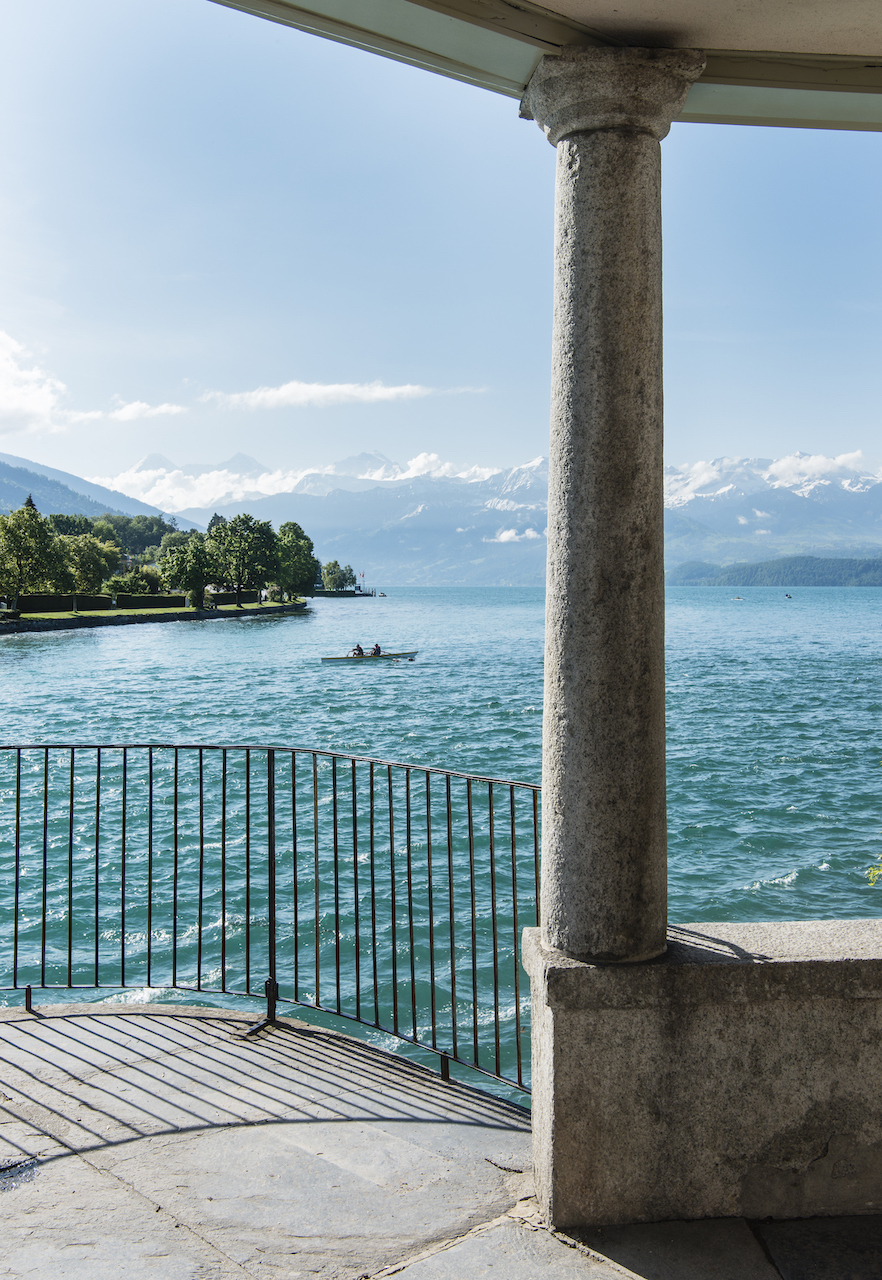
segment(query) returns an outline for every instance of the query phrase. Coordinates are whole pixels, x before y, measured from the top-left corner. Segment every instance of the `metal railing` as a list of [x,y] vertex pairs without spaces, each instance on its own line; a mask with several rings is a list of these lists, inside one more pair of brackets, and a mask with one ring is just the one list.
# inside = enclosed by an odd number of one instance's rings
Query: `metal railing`
[[161,988],[267,998],[267,1022],[274,1019],[277,1002],[299,1005],[355,1021],[438,1055],[443,1078],[454,1061],[528,1091],[527,1018],[518,958],[520,930],[537,922],[540,793],[538,786],[328,752],[275,748],[139,745],[0,746],[0,990],[47,989]]

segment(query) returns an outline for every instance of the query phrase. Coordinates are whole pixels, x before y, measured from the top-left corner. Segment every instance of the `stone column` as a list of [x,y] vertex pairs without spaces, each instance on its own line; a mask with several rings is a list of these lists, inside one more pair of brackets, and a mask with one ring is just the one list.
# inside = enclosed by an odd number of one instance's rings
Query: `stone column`
[[557,150],[554,334],[549,493],[543,772],[543,944],[578,960],[606,963],[647,960],[664,952],[666,928],[666,861],[664,687],[663,465],[660,143],[705,62],[698,51],[625,48],[582,48],[543,58],[528,86],[520,114],[535,119]]

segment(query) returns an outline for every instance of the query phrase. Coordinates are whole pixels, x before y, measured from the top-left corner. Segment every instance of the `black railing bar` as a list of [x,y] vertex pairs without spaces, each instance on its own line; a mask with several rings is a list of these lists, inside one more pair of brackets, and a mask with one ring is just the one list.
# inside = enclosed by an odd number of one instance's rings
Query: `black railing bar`
[[406,856],[409,954],[412,1020],[413,1036],[417,1036],[416,972],[415,963],[415,947],[413,893],[412,840],[411,771],[409,767],[405,773],[406,797]]
[[250,762],[251,754],[250,749],[246,749],[245,754],[245,936],[245,982],[247,990],[251,989],[250,959],[251,955],[251,872],[250,868],[251,856],[251,777]]
[[275,753],[271,748],[267,753],[267,829],[268,896],[268,976],[275,984],[276,978],[276,817],[275,794]]
[[18,983],[18,954],[19,932],[20,888],[21,871],[20,866],[21,824],[21,751],[18,749],[16,756],[15,828],[14,906],[13,939],[13,958],[12,973],[14,985],[12,989],[17,989]]
[[513,973],[515,997],[515,1030],[517,1077],[520,1083],[523,1077],[522,1064],[522,1032],[520,998],[519,959],[519,947],[520,937],[518,917],[517,866],[516,817],[515,790],[512,786],[510,790],[510,823],[513,939]]
[[432,845],[431,804],[431,786],[430,775],[426,771],[425,776],[426,802],[427,879],[427,893],[429,936],[430,1007],[431,1013],[432,1047],[436,1046],[436,1027],[437,1019],[436,996],[436,975],[434,929],[434,907]]
[[377,944],[376,911],[377,904],[375,876],[375,766],[371,761],[369,772],[370,798],[369,796],[370,848],[371,921],[372,960],[375,1021],[379,1022],[379,990]]
[[197,957],[196,970],[197,988],[201,990],[202,984],[203,917],[204,897],[204,761],[202,747],[198,754],[198,803],[199,825],[199,852],[197,926]]
[[120,920],[121,924],[120,939],[120,966],[121,986],[125,987],[125,949],[126,883],[126,847],[127,825],[127,788],[128,776],[127,772],[128,754],[127,749],[123,751],[121,801],[121,848],[120,871]]
[[296,756],[292,754],[291,759],[292,849],[292,888],[293,910],[293,943],[294,983],[295,997],[299,992],[299,887],[298,864],[297,821],[296,777]]
[[67,917],[68,929],[67,948],[68,954],[67,969],[69,981],[73,975],[73,909],[74,859],[73,855],[74,843],[74,801],[75,779],[75,749],[72,748],[70,754],[69,791],[68,863],[68,883],[67,887],[68,905]]
[[316,999],[320,994],[321,945],[320,932],[320,869],[319,824],[318,773],[316,753],[312,753],[313,814],[314,864],[314,951]]
[[266,1016],[248,1028],[245,1034],[250,1035],[275,1024],[278,993],[278,984],[276,980],[276,855],[275,832],[275,753],[271,748],[267,753],[267,962],[268,976],[264,984],[264,992],[267,1004]]
[[470,891],[472,956],[472,1012],[474,1056],[476,1063],[479,1059],[478,999],[477,974],[477,932],[474,835],[472,781],[467,781],[467,807]]
[[337,785],[337,756],[332,759],[332,803],[334,916],[335,983],[338,1013],[342,1009],[340,960],[340,895],[338,806]]
[[397,900],[395,866],[394,811],[392,765],[387,765],[390,854],[391,919],[392,952],[391,957],[392,979],[392,997],[394,1034],[398,1035],[398,992],[397,969]]
[[455,914],[454,874],[453,869],[452,806],[451,781],[449,774],[446,778],[447,853],[448,873],[448,898],[450,941],[451,1022],[452,1026],[452,1042],[455,1057],[458,1049],[457,1034],[458,1010],[456,992]]
[[495,798],[492,782],[488,790],[489,822],[489,852],[492,947],[493,979],[494,1036],[496,1072],[498,1074],[501,1067],[501,1055],[499,1017],[499,967],[498,944],[497,895],[495,834]]
[[352,819],[354,933],[355,937],[355,978],[356,1000],[356,1018],[361,1021],[361,976],[360,953],[361,949],[359,883],[358,872],[358,817],[357,794],[357,763],[353,760],[351,764],[351,797]]
[[532,798],[534,878],[536,890],[535,904],[536,908],[536,927],[541,926],[541,896],[539,891],[540,883],[540,857],[538,805],[539,801],[539,791],[534,791]]
[[44,777],[42,851],[42,909],[41,932],[41,980],[45,980],[46,968],[47,929],[46,924],[48,897],[48,809],[49,787],[48,779],[49,767],[49,747],[44,750]]
[[330,759],[354,760],[360,763],[372,763],[400,769],[415,768],[439,775],[467,779],[478,782],[513,785],[535,791],[541,791],[541,784],[499,778],[452,770],[446,770],[439,766],[417,764],[356,755],[348,753],[302,747],[292,747],[276,744],[263,745],[245,744],[153,743],[132,743],[96,744],[78,743],[64,743],[0,744],[0,751],[29,750],[58,749],[68,750],[73,746],[78,750],[141,750],[145,749],[195,751],[201,749],[213,751],[253,751],[264,752],[271,750],[278,752],[308,755]]
[[100,879],[99,875],[100,865],[100,806],[101,784],[101,748],[98,748],[96,756],[95,811],[95,883],[94,906],[94,971],[95,985],[98,985],[100,973]]
[[227,804],[228,766],[227,749],[222,749],[221,799],[221,920],[222,924],[221,933],[221,989],[225,992],[227,988],[226,944],[227,928],[227,896],[226,892],[227,836]]
[[151,986],[152,966],[152,946],[153,936],[152,924],[153,902],[154,853],[153,842],[153,752],[151,748],[148,755],[148,883],[147,906],[147,985]]
[[178,909],[179,835],[178,819],[179,801],[179,754],[176,748],[174,752],[173,793],[173,819],[174,823],[173,842],[173,883],[172,906],[172,981],[173,987],[177,987],[177,931]]

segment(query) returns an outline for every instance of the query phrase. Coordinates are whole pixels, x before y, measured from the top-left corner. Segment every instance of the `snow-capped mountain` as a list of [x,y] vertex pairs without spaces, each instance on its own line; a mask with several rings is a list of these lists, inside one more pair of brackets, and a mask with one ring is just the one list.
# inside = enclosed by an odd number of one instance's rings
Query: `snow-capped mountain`
[[[339,559],[368,574],[368,581],[497,584],[541,584],[544,580],[548,471],[544,457],[512,468],[463,467],[442,461],[436,454],[422,454],[401,465],[373,451],[318,468],[276,471],[241,453],[223,463],[179,465],[158,454],[150,455],[126,472],[100,481],[110,488],[204,526],[215,511],[227,516],[245,510],[276,525],[294,519],[308,531],[322,560]],[[666,468],[666,557],[669,567],[696,559],[721,564],[763,560],[782,555],[877,555],[882,553],[882,476],[854,452],[831,457],[798,453],[781,458],[722,458]]]
[[682,519],[700,524],[707,547],[693,548],[696,558],[755,560],[778,554],[860,551],[872,554],[882,545],[882,474],[864,464],[860,451],[831,457],[797,453],[778,459],[724,458],[666,469],[666,506],[668,510],[668,559],[694,558],[676,552],[671,534],[677,529],[676,541],[685,540],[683,546],[703,540],[681,527]]

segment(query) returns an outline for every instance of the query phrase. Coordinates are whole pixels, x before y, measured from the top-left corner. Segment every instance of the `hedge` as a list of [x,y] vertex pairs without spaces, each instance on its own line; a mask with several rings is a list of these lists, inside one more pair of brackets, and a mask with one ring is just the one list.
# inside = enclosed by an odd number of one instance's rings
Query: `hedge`
[[[213,603],[219,605],[232,605],[236,604],[236,592],[205,592],[205,604]],[[252,604],[258,602],[258,590],[242,590],[240,597],[241,604]]]
[[50,594],[42,594],[20,595],[18,599],[18,610],[23,613],[69,612],[73,610],[73,595]]
[[77,610],[80,611],[93,611],[108,610],[112,608],[112,597],[104,595],[92,595],[77,593],[75,597]]
[[184,609],[186,605],[186,598],[182,595],[124,594],[126,593],[119,593],[116,598],[116,609],[123,610],[150,609],[154,610],[165,609]]

